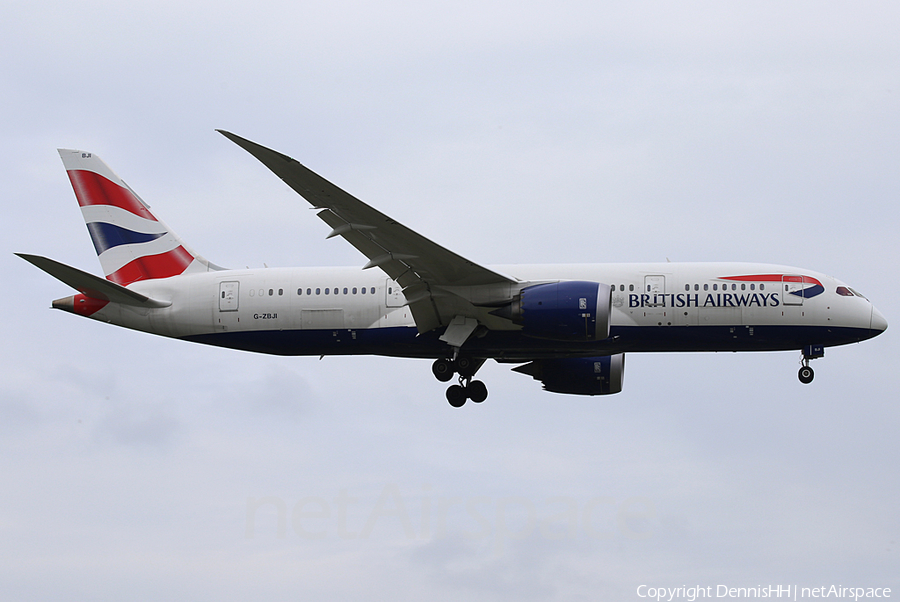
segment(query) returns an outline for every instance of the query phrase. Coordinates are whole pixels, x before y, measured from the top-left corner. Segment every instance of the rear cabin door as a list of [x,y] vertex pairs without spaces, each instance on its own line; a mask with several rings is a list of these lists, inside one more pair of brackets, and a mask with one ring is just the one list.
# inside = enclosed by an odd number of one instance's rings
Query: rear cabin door
[[219,286],[219,308],[220,312],[238,311],[239,299],[239,282],[235,281],[222,281]]
[[239,307],[239,281],[221,281],[218,287],[218,313],[216,313],[213,305],[211,309],[213,316],[213,325],[216,331],[226,331],[238,328],[240,320],[238,311]]

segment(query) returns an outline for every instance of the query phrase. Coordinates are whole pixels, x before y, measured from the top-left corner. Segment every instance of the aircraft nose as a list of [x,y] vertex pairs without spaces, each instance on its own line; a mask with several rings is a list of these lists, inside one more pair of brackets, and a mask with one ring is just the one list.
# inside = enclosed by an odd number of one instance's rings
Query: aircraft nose
[[874,330],[882,331],[886,330],[888,325],[886,320],[879,310],[877,310],[873,305],[872,310],[870,328]]

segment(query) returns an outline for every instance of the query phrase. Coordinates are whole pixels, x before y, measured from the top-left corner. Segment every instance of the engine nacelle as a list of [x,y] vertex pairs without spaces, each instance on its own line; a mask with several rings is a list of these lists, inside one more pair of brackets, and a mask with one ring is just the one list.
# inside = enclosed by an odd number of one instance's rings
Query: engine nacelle
[[531,286],[519,291],[510,305],[495,313],[511,319],[514,323],[522,326],[522,333],[531,337],[565,341],[598,341],[608,338],[610,327],[611,301],[611,289],[609,285],[584,281],[562,281]]
[[512,370],[531,375],[534,379],[542,382],[544,390],[559,393],[581,395],[607,395],[621,392],[624,378],[624,353],[608,356],[581,358],[560,358],[536,360]]

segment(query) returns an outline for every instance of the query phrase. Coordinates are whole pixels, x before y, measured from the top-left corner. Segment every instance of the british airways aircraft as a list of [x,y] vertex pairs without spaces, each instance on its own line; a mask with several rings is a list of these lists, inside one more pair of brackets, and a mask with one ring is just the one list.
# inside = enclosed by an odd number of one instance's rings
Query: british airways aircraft
[[52,302],[54,308],[132,329],[205,344],[278,355],[338,355],[363,354],[432,359],[434,376],[443,383],[458,378],[445,392],[452,407],[487,399],[487,386],[473,377],[487,359],[516,365],[512,370],[534,377],[549,392],[599,396],[622,391],[625,352],[758,351],[800,350],[800,380],[808,385],[815,376],[809,362],[824,355],[824,347],[860,342],[878,335],[888,327],[885,318],[863,295],[832,277],[806,269],[776,265],[740,263],[686,263],[481,266],[425,238],[347,193],[291,158],[226,131],[220,132],[259,160],[312,205],[331,230],[327,238],[341,236],[369,259],[361,269],[309,267],[230,270],[213,264],[188,246],[95,154],[74,150],[59,150],[105,275],[105,279],[41,256],[18,255],[80,292]]

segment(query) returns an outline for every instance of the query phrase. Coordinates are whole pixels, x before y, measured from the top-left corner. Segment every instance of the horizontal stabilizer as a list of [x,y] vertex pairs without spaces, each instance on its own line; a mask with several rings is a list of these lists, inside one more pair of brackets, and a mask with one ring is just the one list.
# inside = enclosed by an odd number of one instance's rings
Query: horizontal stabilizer
[[20,253],[16,255],[29,262],[52,276],[74,288],[86,296],[98,300],[135,306],[157,308],[170,306],[172,302],[156,300],[105,279],[58,262],[45,257]]

